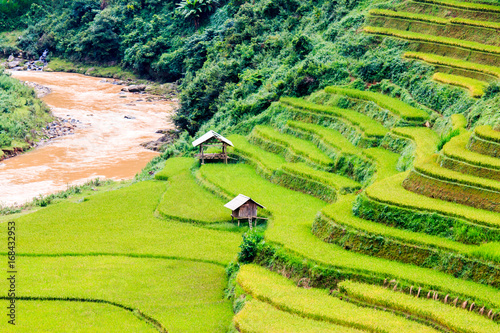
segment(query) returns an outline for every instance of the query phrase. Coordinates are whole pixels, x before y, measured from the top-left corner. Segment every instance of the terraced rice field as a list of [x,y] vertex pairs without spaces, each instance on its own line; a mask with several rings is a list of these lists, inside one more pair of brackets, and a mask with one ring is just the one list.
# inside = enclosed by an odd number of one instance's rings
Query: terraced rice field
[[[468,90],[472,97],[481,97],[489,83],[498,80],[499,76],[500,56],[500,39],[497,32],[500,27],[500,6],[496,5],[461,1],[416,0],[403,2],[390,9],[374,9],[370,11],[364,32],[381,36],[388,36],[409,41],[411,51],[405,54],[405,58],[421,60],[435,66],[436,70],[434,77],[436,81],[461,87]],[[425,52],[430,49],[434,50],[433,53]]]
[[[489,175],[500,163],[496,154],[484,155],[500,138],[492,128],[478,128],[474,133],[466,130],[463,117],[453,117],[453,126],[460,132],[438,151],[439,135],[423,125],[430,115],[420,106],[411,106],[382,94],[330,86],[322,93],[340,95],[360,103],[371,103],[407,126],[389,128],[374,116],[349,109],[333,109],[309,98],[278,101],[279,119],[255,127],[248,135],[227,135],[234,145],[229,151],[234,164],[200,163],[191,157],[170,158],[154,180],[138,182],[113,191],[91,195],[79,201],[66,200],[29,214],[14,217],[19,233],[18,265],[23,274],[19,305],[27,314],[18,331],[51,330],[57,323],[44,322],[43,317],[59,310],[70,331],[77,326],[89,331],[114,331],[118,321],[123,329],[139,332],[438,332],[500,332],[500,211],[483,205],[481,194],[494,201],[499,182]],[[229,223],[230,211],[222,205],[240,193],[248,196],[266,207],[258,213],[268,218],[253,231]],[[236,263],[238,251],[254,250],[252,259]],[[398,167],[409,150],[413,163],[408,171]],[[252,246],[249,238],[263,232],[264,241]],[[461,195],[470,190],[469,201],[463,202]],[[304,114],[322,114],[328,117],[309,117]],[[472,169],[459,167],[459,163],[470,165]],[[91,318],[82,323],[87,312]],[[247,232],[241,245],[242,233]]]

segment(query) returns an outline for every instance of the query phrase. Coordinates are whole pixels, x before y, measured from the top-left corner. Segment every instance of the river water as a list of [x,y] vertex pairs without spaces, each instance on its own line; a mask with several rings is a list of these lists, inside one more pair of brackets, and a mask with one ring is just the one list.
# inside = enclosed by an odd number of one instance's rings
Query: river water
[[[42,99],[52,108],[53,115],[60,117],[77,119],[81,122],[73,134],[57,138],[27,153],[0,162],[0,205],[22,204],[41,194],[48,194],[67,189],[68,185],[81,184],[90,179],[97,178],[108,178],[117,180],[132,179],[157,153],[141,147],[140,143],[157,139],[162,135],[154,133],[160,129],[175,128],[170,120],[174,104],[164,101],[147,101],[144,95],[128,93],[120,93],[122,86],[104,82],[103,79],[68,73],[24,72],[14,72],[13,76],[21,80],[33,82],[49,87],[53,92]],[[126,115],[136,119],[125,119]]]

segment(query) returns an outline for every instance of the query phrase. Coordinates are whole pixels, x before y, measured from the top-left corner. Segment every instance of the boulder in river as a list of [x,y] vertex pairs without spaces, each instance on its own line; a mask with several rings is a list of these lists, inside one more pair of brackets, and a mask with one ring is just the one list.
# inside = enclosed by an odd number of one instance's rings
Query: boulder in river
[[146,85],[141,84],[139,85],[133,85],[126,87],[122,88],[122,91],[126,91],[134,93],[137,92],[141,92],[145,90],[146,90]]

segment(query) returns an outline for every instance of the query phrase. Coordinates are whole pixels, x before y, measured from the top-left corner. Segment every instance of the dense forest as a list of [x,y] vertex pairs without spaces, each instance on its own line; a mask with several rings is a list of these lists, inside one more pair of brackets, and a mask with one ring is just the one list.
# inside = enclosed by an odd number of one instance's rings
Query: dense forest
[[445,128],[450,114],[459,113],[465,114],[471,127],[477,124],[499,124],[500,118],[496,111],[500,102],[498,85],[490,85],[482,99],[473,99],[461,89],[442,85],[431,80],[432,67],[422,63],[403,59],[402,54],[409,47],[407,42],[367,35],[360,32],[369,8],[387,8],[394,2],[346,0],[333,1],[261,0],[250,2],[236,1],[171,1],[149,0],[136,1],[114,0],[106,1],[80,0],[76,1],[38,1],[32,4],[18,22],[27,28],[18,41],[18,47],[36,57],[46,48],[54,55],[78,62],[116,64],[133,70],[144,77],[161,81],[179,81],[181,89],[181,105],[175,119],[176,124],[193,135],[202,127],[224,130],[251,119],[262,112],[281,96],[303,96],[329,85],[350,84],[356,88],[380,91],[400,98],[413,105],[422,104],[444,116],[431,119],[431,123],[437,121],[437,128]]

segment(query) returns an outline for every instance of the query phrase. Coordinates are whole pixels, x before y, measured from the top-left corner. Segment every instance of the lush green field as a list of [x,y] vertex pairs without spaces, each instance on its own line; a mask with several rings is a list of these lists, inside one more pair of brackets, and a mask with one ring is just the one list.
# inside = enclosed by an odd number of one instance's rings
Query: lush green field
[[[0,329],[4,332],[17,332],[21,333],[44,332],[79,333],[91,332],[114,333],[119,333],[124,331],[142,333],[151,333],[158,332],[152,325],[141,319],[132,312],[112,305],[99,303],[60,301],[31,301],[18,300],[16,304],[17,312],[23,316],[17,321],[16,326],[8,324],[6,320],[0,321]],[[3,300],[2,305],[7,304]]]
[[360,333],[365,331],[311,319],[304,318],[301,316],[292,314],[288,312],[281,311],[266,303],[255,300],[251,300],[246,302],[245,306],[242,311],[237,314],[234,319],[235,325],[240,332],[247,333],[283,332],[294,333],[322,333],[331,332]]
[[428,114],[424,111],[411,106],[395,98],[378,93],[367,91],[362,91],[341,87],[331,86],[324,89],[326,92],[344,95],[353,98],[371,101],[383,108],[406,120],[420,122],[425,120],[428,118]]
[[356,328],[364,331],[381,332],[437,332],[437,330],[416,323],[390,313],[357,306],[330,296],[327,290],[298,288],[290,281],[276,273],[270,272],[259,266],[247,265],[242,267],[238,274],[237,281],[244,291],[259,300],[270,304],[279,309],[305,317],[333,323],[351,328]]
[[231,211],[224,207],[225,202],[213,194],[197,185],[195,179],[190,170],[193,165],[193,158],[173,158],[166,161],[164,170],[154,176],[158,179],[168,179],[168,185],[167,190],[163,195],[157,209],[161,215],[167,218],[177,219],[181,221],[208,223],[228,221],[230,218]]
[[364,135],[371,137],[382,137],[386,134],[388,130],[378,122],[365,115],[352,110],[316,104],[298,98],[282,97],[280,100],[281,103],[309,111],[331,115],[344,119],[347,121],[360,128]]
[[436,73],[433,75],[433,79],[440,82],[457,86],[465,88],[469,90],[471,94],[471,96],[477,98],[481,97],[484,93],[487,86],[488,86],[488,82],[478,80],[466,77],[450,74],[440,73]]
[[[22,275],[17,284],[18,296],[30,297],[62,297],[106,300],[136,309],[160,322],[170,332],[223,332],[228,326],[232,315],[229,301],[223,299],[223,290],[226,284],[224,266],[193,261],[137,258],[118,256],[101,256],[35,257],[18,256],[17,261],[18,270]],[[8,282],[5,278],[2,284],[3,290],[8,290]],[[22,315],[19,311],[19,323],[22,327]],[[7,301],[0,302],[6,306]]]
[[391,291],[386,288],[349,281],[343,281],[340,285],[340,289],[343,290],[350,296],[367,303],[389,308],[411,314],[440,324],[446,328],[456,332],[471,333],[485,333],[494,332],[500,330],[500,326],[492,321],[474,313],[468,313],[462,310],[450,306],[446,304],[442,304],[433,300],[425,299],[423,295],[419,298],[414,297]]
[[[395,278],[413,285],[430,286],[439,290],[460,295],[468,295],[477,300],[482,300],[491,304],[496,307],[500,307],[500,295],[498,289],[455,278],[449,275],[431,270],[387,260],[375,258],[350,252],[345,250],[338,246],[328,244],[315,237],[310,231],[312,223],[318,211],[327,205],[319,200],[298,192],[294,192],[270,183],[258,175],[251,166],[241,165],[204,165],[199,172],[204,179],[230,193],[243,193],[250,196],[270,210],[274,217],[266,233],[266,239],[274,243],[282,244],[285,248],[295,253],[325,265],[361,272],[368,272],[381,276]],[[423,201],[419,198],[431,199],[419,195],[417,200],[410,202],[415,205]],[[391,201],[399,198],[400,193],[390,194]],[[398,182],[400,185],[406,174],[398,174]],[[382,188],[387,179],[380,183]],[[459,204],[453,206],[463,208]]]

